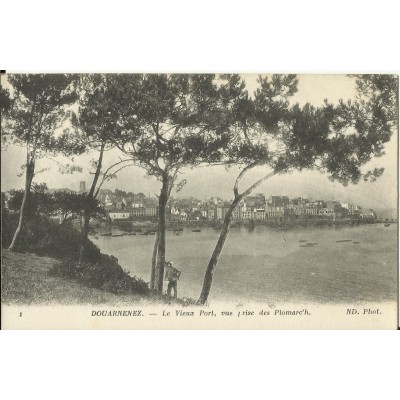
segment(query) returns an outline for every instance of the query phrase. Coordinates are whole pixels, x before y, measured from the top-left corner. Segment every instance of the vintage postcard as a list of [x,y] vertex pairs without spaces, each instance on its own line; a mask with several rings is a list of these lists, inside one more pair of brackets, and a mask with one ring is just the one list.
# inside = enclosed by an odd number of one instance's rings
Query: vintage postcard
[[149,74],[111,73],[99,74],[21,74],[5,73],[1,75],[1,293],[1,329],[398,329],[398,75],[385,74]]

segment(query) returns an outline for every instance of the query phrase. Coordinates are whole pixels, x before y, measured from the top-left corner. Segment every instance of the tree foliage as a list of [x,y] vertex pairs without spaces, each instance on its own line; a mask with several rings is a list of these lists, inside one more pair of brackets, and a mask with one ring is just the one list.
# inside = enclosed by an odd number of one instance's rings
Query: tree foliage
[[0,86],[0,111],[2,115],[6,115],[11,109],[13,104],[13,102],[10,95],[9,90],[4,87]]
[[[226,215],[223,228],[207,268],[199,301],[203,305],[207,300],[210,292],[214,271],[229,231],[234,209],[250,193],[269,178],[295,170],[317,170],[328,175],[329,179],[346,185],[350,182],[355,184],[361,181],[375,181],[383,172],[383,167],[370,170],[364,168],[372,158],[383,156],[385,144],[390,140],[396,126],[398,114],[398,77],[386,75],[358,75],[356,81],[358,96],[354,102],[341,100],[338,104],[330,104],[327,100],[322,107],[316,107],[309,104],[302,106],[298,104],[291,105],[290,98],[297,92],[297,78],[293,75],[273,75],[269,77],[259,77],[258,86],[253,97],[245,96],[244,83],[239,86],[243,94],[240,112],[231,115],[234,120],[230,125],[230,139],[223,158],[226,165],[233,163],[243,166],[233,186],[234,198]],[[266,175],[240,192],[239,185],[245,175],[252,169],[260,166],[267,167]]]
[[55,210],[61,213],[62,217],[62,221],[65,222],[74,217],[79,219],[82,226],[85,213],[88,213],[89,217],[92,218],[104,216],[105,212],[98,200],[92,197],[88,197],[87,193],[59,192],[55,192],[53,196],[55,206]]
[[7,81],[12,85],[14,93],[13,104],[2,125],[2,139],[6,141],[24,146],[26,150],[26,161],[23,166],[25,173],[25,182],[24,195],[20,212],[20,220],[12,242],[10,246],[10,251],[14,248],[23,224],[24,210],[28,201],[32,182],[35,175],[37,159],[47,154],[54,154],[61,153],[65,154],[78,153],[83,150],[69,140],[69,136],[64,134],[56,135],[56,131],[68,116],[68,107],[76,100],[76,96],[72,88],[72,84],[76,77],[72,75],[62,74],[10,74]]
[[[29,217],[43,213],[47,215],[54,212],[54,202],[52,196],[46,192],[48,186],[44,183],[39,184],[32,184],[32,191],[30,194],[30,200],[27,204],[25,211],[27,216]],[[8,205],[10,209],[16,212],[20,210],[22,203],[24,195],[24,190],[14,190],[10,192],[11,196]]]
[[117,123],[120,118],[120,110],[117,96],[119,92],[115,91],[115,87],[112,83],[111,76],[102,74],[90,74],[80,76],[76,86],[79,99],[78,106],[78,112],[72,114],[72,126],[75,132],[75,137],[78,143],[82,145],[88,153],[91,152],[95,154],[90,164],[90,172],[93,177],[87,196],[85,197],[86,205],[86,211],[83,212],[81,229],[82,241],[80,256],[81,263],[87,241],[89,230],[89,225],[93,208],[102,185],[107,181],[114,178],[119,171],[131,165],[128,159],[120,159],[114,162],[103,171],[104,157],[105,152],[114,148],[116,144],[110,139],[119,134],[120,128]]
[[144,74],[130,75],[120,74],[112,77],[115,84],[116,98],[120,99],[118,106],[121,117],[115,131],[115,144],[138,165],[144,168],[149,176],[153,176],[162,182],[159,199],[159,229],[156,241],[153,260],[157,263],[157,269],[153,268],[151,285],[154,286],[153,275],[156,282],[155,287],[157,291],[162,292],[165,255],[165,208],[169,197],[173,188],[181,189],[184,183],[178,182],[178,174],[186,167],[193,167],[202,163],[218,163],[230,139],[229,128],[232,121],[232,113],[240,113],[240,86],[233,75],[192,74]]
[[54,153],[64,152],[71,153],[83,150],[74,148],[67,135],[61,134],[57,136],[55,132],[69,115],[68,106],[76,101],[76,95],[72,89],[72,83],[76,77],[66,74],[8,74],[8,80],[14,89],[13,106],[7,116],[7,123],[3,132],[3,136],[7,136],[14,143],[28,145],[32,157],[42,156],[45,152]]
[[[74,218],[82,219],[86,209],[88,210],[91,218],[104,216],[105,212],[98,200],[94,199],[88,201],[86,193],[80,193],[57,191],[51,194],[43,190],[33,190],[30,194],[30,198],[25,210],[26,216],[30,217],[41,214],[46,215],[55,215],[60,214],[62,223],[65,223]],[[23,190],[11,192],[11,198],[9,202],[9,208],[14,211],[19,211],[23,200],[24,192]]]
[[117,132],[116,143],[126,153],[132,155],[137,163],[146,169],[149,174],[155,176],[161,180],[165,169],[172,170],[186,166],[193,166],[206,160],[211,162],[219,157],[220,152],[229,138],[226,133],[229,120],[227,113],[232,94],[225,88],[225,92],[221,87],[222,79],[210,74],[175,74],[171,75],[163,74],[147,74],[143,75],[118,75],[114,77],[119,91],[120,107],[122,117],[118,124],[122,129]]

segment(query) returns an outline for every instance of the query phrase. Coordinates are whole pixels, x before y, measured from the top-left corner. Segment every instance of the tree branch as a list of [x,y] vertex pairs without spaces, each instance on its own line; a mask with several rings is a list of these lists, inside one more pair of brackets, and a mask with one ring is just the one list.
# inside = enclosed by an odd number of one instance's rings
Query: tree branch
[[119,144],[116,142],[114,142],[115,146],[122,152],[127,155],[131,157],[131,160],[135,163],[136,163],[136,159],[141,163],[145,164],[151,171],[161,174],[163,173],[163,170],[159,167],[156,166],[152,164],[145,158],[138,156],[138,154],[133,143],[132,142],[133,151],[129,151],[125,149],[125,144]]
[[161,144],[159,134],[159,125],[158,123],[156,124],[152,124],[152,127],[154,132],[156,136],[156,143],[157,141],[156,148],[156,153],[155,162],[158,166],[158,161],[160,152],[160,148]]
[[117,174],[118,172],[127,167],[136,165],[134,163],[132,164],[125,165],[120,168],[114,172],[110,175],[106,175],[106,174],[109,170],[117,165],[121,164],[123,162],[128,161],[132,161],[130,160],[124,160],[121,162],[116,163],[109,167],[105,173],[104,172],[102,180],[98,187],[94,196],[96,199],[102,186],[107,180],[109,176]]
[[170,180],[171,184],[169,186],[168,195],[168,199],[170,196],[170,194],[172,190],[174,182],[178,173],[179,169],[179,167],[177,167]]
[[241,180],[246,173],[253,168],[258,165],[259,165],[259,162],[255,162],[255,163],[250,164],[244,168],[243,169],[238,176],[235,182],[233,191],[234,191],[235,198],[239,197],[240,196],[239,194],[238,187]]
[[105,177],[110,170],[116,166],[124,162],[129,162],[127,161],[131,162],[133,160],[131,159],[126,159],[122,160],[113,164],[103,173],[103,177]]
[[244,192],[239,196],[242,198],[243,198],[247,196],[254,190],[263,183],[263,182],[277,174],[280,171],[276,171],[274,170],[260,179],[252,185]]
[[101,171],[103,158],[104,150],[106,143],[106,142],[104,139],[101,143],[101,145],[98,162],[97,165],[94,178],[93,179],[92,183],[88,196],[89,198],[92,197],[96,198],[96,196],[93,196],[94,192],[95,192],[98,179]]
[[146,165],[154,172],[158,172],[159,174],[163,174],[164,171],[158,166],[156,166],[150,163],[146,158],[138,157],[137,157],[140,163],[142,163]]

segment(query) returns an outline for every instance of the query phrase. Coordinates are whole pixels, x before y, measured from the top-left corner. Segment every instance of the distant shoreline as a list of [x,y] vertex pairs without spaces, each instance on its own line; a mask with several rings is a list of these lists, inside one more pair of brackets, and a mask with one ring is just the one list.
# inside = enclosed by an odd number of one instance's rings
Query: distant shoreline
[[[243,221],[234,221],[230,228],[245,228],[250,231],[254,229],[258,226],[264,226],[273,229],[284,229],[286,230],[299,228],[310,228],[333,227],[349,226],[354,227],[365,225],[385,225],[383,224],[397,225],[397,221],[385,221],[381,220],[371,221],[337,220],[338,221],[326,220],[310,220],[301,221],[276,221],[272,220],[262,221],[255,221],[251,220]],[[92,230],[91,234],[98,229],[104,231],[115,229],[131,232],[136,232],[137,234],[150,233],[154,233],[157,229],[157,224],[153,221],[122,220],[109,223],[94,221],[91,226]],[[167,231],[173,231],[179,228],[196,229],[209,228],[219,230],[223,227],[223,223],[212,221],[181,221],[177,222],[168,222],[166,227]]]

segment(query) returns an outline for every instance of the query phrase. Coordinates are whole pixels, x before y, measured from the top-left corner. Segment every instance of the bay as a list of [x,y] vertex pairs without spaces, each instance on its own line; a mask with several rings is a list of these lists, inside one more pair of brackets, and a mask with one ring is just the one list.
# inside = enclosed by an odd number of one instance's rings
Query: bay
[[[295,227],[288,230],[258,226],[252,231],[242,228],[232,228],[227,239],[215,272],[209,302],[259,302],[273,304],[283,302],[304,302],[325,304],[379,302],[395,301],[397,294],[397,225],[393,224],[386,228],[383,224],[334,227]],[[174,266],[182,272],[178,288],[178,296],[197,299],[200,293],[206,268],[220,232],[211,228],[202,228],[200,232],[194,232],[188,227],[177,235],[173,232],[167,232],[167,244],[166,259],[174,261]],[[147,283],[150,279],[151,258],[155,237],[141,235],[112,237],[100,236],[99,232],[93,242],[105,253],[117,257],[120,264],[134,276],[143,278]],[[113,228],[113,234],[118,234],[123,232]]]

